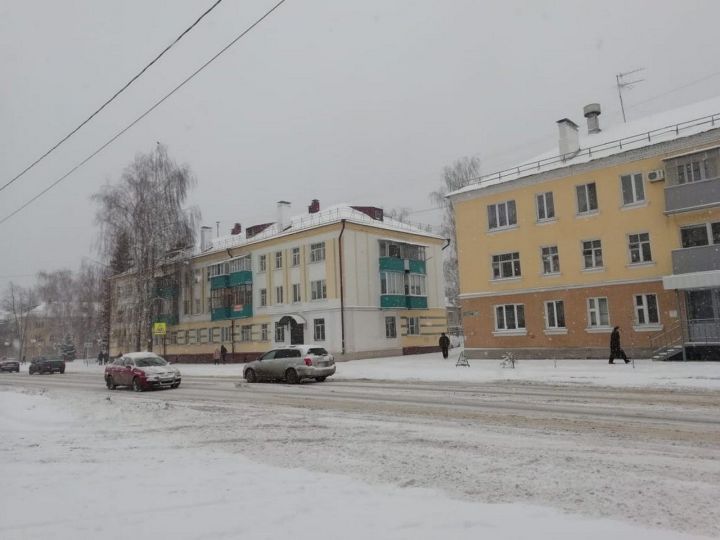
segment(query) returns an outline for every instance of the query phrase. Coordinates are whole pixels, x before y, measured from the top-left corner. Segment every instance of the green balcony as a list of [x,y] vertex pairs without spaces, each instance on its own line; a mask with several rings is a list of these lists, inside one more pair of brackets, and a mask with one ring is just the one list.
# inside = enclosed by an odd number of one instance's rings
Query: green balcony
[[409,262],[409,269],[410,273],[422,274],[426,274],[426,262],[421,260],[415,260],[411,259]]
[[381,295],[381,308],[406,308],[406,297],[403,295]]
[[165,323],[168,325],[174,325],[178,324],[178,319],[177,315],[169,314],[160,314],[153,319],[153,322],[158,323]]
[[231,307],[221,307],[217,308],[211,310],[211,320],[215,321],[216,320],[220,320],[229,319],[231,316]]
[[421,296],[408,296],[404,298],[408,299],[407,300],[406,307],[409,309],[427,309],[428,304],[427,301],[427,297]]
[[229,275],[229,286],[233,286],[252,283],[252,271],[240,271],[238,272],[234,272]]
[[211,290],[227,288],[228,287],[229,275],[223,275],[221,276],[215,276],[210,279]]
[[392,257],[380,257],[379,261],[379,265],[380,271],[387,271],[404,272],[405,267],[403,259]]

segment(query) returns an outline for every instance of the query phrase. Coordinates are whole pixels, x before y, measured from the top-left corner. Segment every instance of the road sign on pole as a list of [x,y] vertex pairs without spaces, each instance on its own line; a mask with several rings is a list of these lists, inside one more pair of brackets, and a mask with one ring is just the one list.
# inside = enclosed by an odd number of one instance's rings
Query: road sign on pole
[[159,335],[163,336],[166,335],[167,324],[164,322],[157,322],[153,324],[153,334],[155,335]]

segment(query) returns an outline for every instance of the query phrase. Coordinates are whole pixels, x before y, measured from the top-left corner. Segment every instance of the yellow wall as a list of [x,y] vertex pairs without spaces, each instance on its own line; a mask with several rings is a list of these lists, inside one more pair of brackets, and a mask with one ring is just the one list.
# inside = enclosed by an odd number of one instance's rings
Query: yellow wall
[[[649,183],[646,173],[664,167],[661,156],[566,177],[523,186],[520,182],[508,183],[502,192],[480,191],[477,198],[455,202],[461,284],[461,293],[489,292],[556,287],[569,283],[577,284],[650,279],[673,273],[669,251],[680,247],[679,224],[703,222],[708,214],[718,215],[719,210],[673,216],[664,215],[664,182]],[[488,233],[487,205],[512,200],[516,201],[518,221],[516,228]],[[492,280],[491,255],[515,251],[520,253],[522,277],[518,280]],[[623,207],[620,176],[639,172],[644,174],[645,203],[635,207]],[[653,263],[648,265],[630,265],[627,234],[645,232],[650,234]],[[596,182],[598,201],[598,212],[584,217],[577,215],[576,185]],[[582,240],[601,239],[604,267],[603,271],[583,271]],[[556,220],[547,223],[537,224],[535,195],[548,191],[553,191]],[[543,276],[540,247],[557,245],[560,259],[560,276]]]

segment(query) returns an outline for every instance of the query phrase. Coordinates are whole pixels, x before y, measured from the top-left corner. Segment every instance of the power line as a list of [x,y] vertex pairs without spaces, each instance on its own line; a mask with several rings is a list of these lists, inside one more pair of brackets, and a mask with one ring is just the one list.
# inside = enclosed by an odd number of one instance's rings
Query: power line
[[644,100],[640,101],[629,106],[628,108],[633,108],[646,103],[665,96],[675,92],[689,87],[714,77],[720,75],[720,71],[718,71],[680,86],[671,89],[663,93],[656,95]]
[[87,157],[54,182],[11,213],[0,220],[1,225],[45,194],[89,161],[144,118],[202,71],[237,42],[252,30],[287,0],[280,0],[276,4],[231,41],[217,53],[158,101],[124,128],[117,133]]
[[0,191],[2,191],[21,177],[51,153],[72,136],[91,120],[140,77],[168,51],[184,37],[188,33],[208,14],[223,0],[218,0],[209,8],[171,43],[154,58],[111,97],[106,101],[88,117],[53,146],[4,185],[0,187]]

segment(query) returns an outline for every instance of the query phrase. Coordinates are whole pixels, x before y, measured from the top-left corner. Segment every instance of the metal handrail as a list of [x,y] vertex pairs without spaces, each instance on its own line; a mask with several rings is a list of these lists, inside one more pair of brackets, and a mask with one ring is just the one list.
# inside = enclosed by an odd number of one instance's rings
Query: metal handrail
[[481,185],[491,181],[501,181],[505,178],[512,176],[518,177],[524,173],[541,172],[542,168],[547,166],[574,160],[579,157],[586,156],[591,159],[594,154],[598,154],[618,148],[623,150],[625,146],[630,146],[637,143],[643,143],[642,146],[652,142],[652,138],[673,133],[677,136],[683,130],[708,124],[715,126],[716,122],[720,120],[720,112],[710,115],[637,134],[581,149],[577,153],[556,155],[536,161],[526,163],[499,171],[482,175],[472,179],[468,182],[467,186]]
[[684,334],[681,321],[678,321],[665,330],[654,335],[649,338],[651,347],[655,352],[682,343],[684,340]]
[[[710,319],[688,319],[688,341],[695,343],[705,343],[703,344],[720,342],[720,319],[714,318]],[[702,336],[696,336],[698,328],[702,328]],[[694,329],[691,336],[690,334],[690,328]],[[712,329],[712,333],[708,331]]]

